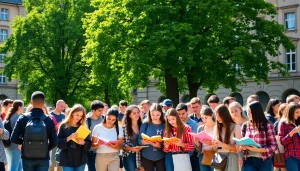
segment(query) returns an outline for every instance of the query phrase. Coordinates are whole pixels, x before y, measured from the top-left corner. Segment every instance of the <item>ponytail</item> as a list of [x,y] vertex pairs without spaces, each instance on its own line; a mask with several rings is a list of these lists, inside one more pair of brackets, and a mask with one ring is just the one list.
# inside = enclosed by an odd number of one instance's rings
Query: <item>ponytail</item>
[[13,106],[9,109],[8,115],[7,113],[5,120],[4,118],[5,121],[10,119],[12,115],[16,113],[18,110],[20,106],[21,108],[24,104],[22,100],[16,100],[13,102]]

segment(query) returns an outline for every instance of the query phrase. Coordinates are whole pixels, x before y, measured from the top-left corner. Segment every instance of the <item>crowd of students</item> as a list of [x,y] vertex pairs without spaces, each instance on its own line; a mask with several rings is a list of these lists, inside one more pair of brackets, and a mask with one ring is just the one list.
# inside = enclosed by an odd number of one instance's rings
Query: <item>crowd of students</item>
[[[247,104],[243,107],[231,97],[225,97],[222,104],[216,95],[212,95],[208,100],[206,105],[202,105],[198,97],[192,98],[188,104],[181,103],[174,107],[171,99],[167,99],[159,104],[144,100],[138,105],[128,105],[126,101],[120,101],[119,106],[114,106],[110,108],[104,103],[98,100],[92,102],[88,114],[82,105],[76,104],[72,108],[68,108],[66,103],[62,100],[57,101],[55,109],[50,113],[45,105],[45,95],[41,92],[33,92],[31,99],[31,104],[23,115],[24,103],[20,100],[3,100],[3,110],[0,121],[0,161],[0,170],[17,171],[49,171],[59,170],[68,171],[84,171],[87,165],[88,171],[119,171],[124,165],[125,171],[180,171],[184,170],[191,171],[209,171],[213,170],[242,171],[300,170],[300,110],[299,97],[295,95],[288,96],[285,103],[278,99],[270,99],[265,111],[260,103],[257,95],[248,96]],[[260,147],[237,144],[233,139],[240,139],[245,137],[254,140]],[[84,139],[78,138],[77,131],[82,125],[92,132]],[[204,131],[212,139],[205,139],[201,141],[193,136]],[[43,142],[35,143],[38,137],[47,137],[46,151],[43,151]],[[33,132],[36,136],[29,136],[29,131]],[[46,136],[41,135],[39,131],[45,131]],[[7,129],[8,122],[12,130]],[[35,126],[42,122],[40,127]],[[6,145],[9,140],[12,144]],[[45,125],[45,130],[41,129]]]

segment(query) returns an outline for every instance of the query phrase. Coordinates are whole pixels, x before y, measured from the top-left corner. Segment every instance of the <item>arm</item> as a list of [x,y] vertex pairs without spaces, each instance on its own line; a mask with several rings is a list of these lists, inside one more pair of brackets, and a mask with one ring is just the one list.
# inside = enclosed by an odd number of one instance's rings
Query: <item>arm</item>
[[58,139],[57,137],[56,130],[53,120],[51,118],[47,118],[49,124],[46,126],[50,127],[48,129],[49,133],[48,131],[49,139],[49,151],[56,147],[58,143]]
[[191,132],[191,128],[189,127],[185,127],[185,131],[183,137],[183,141],[186,142],[182,144],[184,144],[183,150],[184,148],[184,151],[188,152],[189,151],[194,150],[193,137],[188,133]]
[[282,144],[283,146],[284,144],[284,146],[289,144],[292,143],[292,137],[294,136],[293,131],[294,130],[290,131],[289,126],[288,124],[283,121],[279,126],[279,132],[278,134],[280,138],[280,140]]
[[26,123],[28,119],[23,115],[22,116],[21,115],[17,121],[12,133],[11,138],[11,142],[15,143],[16,144],[23,144],[23,140],[20,138],[23,133],[24,128],[25,130],[25,125],[21,122],[25,122],[26,119]]
[[83,148],[84,148],[84,152],[85,150],[86,152],[90,150],[89,149],[91,148],[91,134],[90,134],[85,138],[84,142],[85,141]]
[[[167,153],[171,151],[172,150],[170,150],[173,144],[171,144],[168,142],[162,142],[164,143],[163,150],[166,154]],[[162,131],[164,132],[163,135],[163,137],[166,137],[166,130]]]
[[57,147],[63,150],[67,149],[69,145],[69,143],[67,142],[71,141],[72,137],[71,139],[69,135],[68,136],[65,128],[64,130],[64,125],[63,125],[59,128],[58,139],[58,143]]
[[141,136],[142,133],[146,134],[145,133],[146,129],[145,131],[146,125],[147,124],[149,123],[143,123],[140,128],[140,131],[138,137],[138,143],[141,145],[146,145],[143,143],[144,141]]

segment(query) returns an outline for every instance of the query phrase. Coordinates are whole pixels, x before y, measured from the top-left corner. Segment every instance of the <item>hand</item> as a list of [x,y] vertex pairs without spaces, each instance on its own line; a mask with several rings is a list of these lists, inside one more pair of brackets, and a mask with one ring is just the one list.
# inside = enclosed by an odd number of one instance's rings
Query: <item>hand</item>
[[164,142],[164,146],[165,148],[169,148],[170,143],[168,142]]
[[18,147],[18,151],[19,149],[21,152],[22,145],[18,145],[17,149]]
[[156,142],[152,142],[152,146],[157,148],[161,148],[161,147],[160,143]]
[[79,139],[77,138],[76,140],[78,144],[83,145],[85,144],[85,141],[83,139]]
[[142,148],[137,147],[133,147],[132,146],[131,151],[135,152],[139,152]]
[[118,143],[108,143],[107,146],[114,149],[119,149]]
[[248,150],[254,152],[260,152],[259,148],[258,148],[255,146],[248,146]]
[[248,146],[241,145],[240,148],[240,150],[244,150],[242,151],[247,150],[248,150]]
[[200,145],[200,143],[198,139],[194,139],[194,142],[197,147],[201,146]]
[[216,139],[215,138],[212,142],[212,145],[216,147],[216,148],[219,147],[225,147],[225,143],[222,142]]
[[173,142],[172,144],[174,144],[178,146],[183,146],[183,144],[181,140],[181,139],[178,140]]
[[68,137],[71,141],[74,137],[76,139],[78,135],[78,133],[73,133]]
[[239,166],[241,166],[242,168],[243,164],[243,161],[239,156],[238,161]]
[[300,125],[296,127],[289,133],[290,135],[291,136],[292,136],[296,133],[300,131]]
[[212,141],[210,140],[203,140],[203,143],[207,145],[212,145]]
[[4,133],[4,129],[0,128],[0,134],[3,134]]
[[152,141],[147,140],[143,140],[142,143],[144,145],[148,145],[152,144]]

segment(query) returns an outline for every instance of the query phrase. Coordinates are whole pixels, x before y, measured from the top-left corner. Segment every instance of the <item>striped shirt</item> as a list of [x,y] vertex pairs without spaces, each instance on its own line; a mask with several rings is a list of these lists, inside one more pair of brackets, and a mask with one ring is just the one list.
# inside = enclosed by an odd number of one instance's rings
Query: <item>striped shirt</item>
[[[181,140],[183,141],[181,142],[185,144],[185,147],[183,148],[184,152],[188,152],[194,150],[193,140],[192,136],[187,132],[191,132],[191,128],[187,125],[185,123],[184,130]],[[164,147],[163,150],[163,151],[167,153],[168,152],[180,152],[182,151],[180,147],[174,144],[170,144],[168,148]],[[177,137],[177,128],[172,127],[173,135],[170,136],[172,137]],[[166,137],[166,129],[164,132],[164,137]]]

